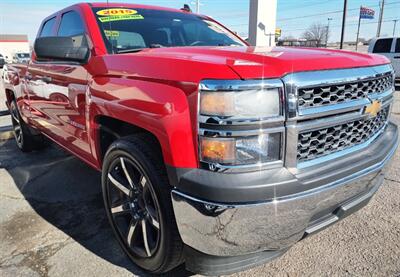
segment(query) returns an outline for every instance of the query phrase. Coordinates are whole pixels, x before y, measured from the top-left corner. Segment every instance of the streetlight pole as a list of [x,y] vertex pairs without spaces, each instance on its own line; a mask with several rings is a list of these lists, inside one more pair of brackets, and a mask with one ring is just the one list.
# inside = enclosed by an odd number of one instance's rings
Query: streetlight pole
[[196,13],[198,13],[199,15],[200,11],[200,0],[196,0]]
[[384,10],[385,0],[382,0],[380,7],[380,12],[378,24],[377,33],[377,35],[375,36],[380,37],[381,29],[381,28],[383,17]]
[[394,24],[393,29],[393,38],[395,35],[396,29],[396,25],[398,20],[396,19],[397,20],[393,20]]
[[363,7],[360,7],[359,17],[358,26],[357,33],[355,49],[357,52],[358,48],[358,43],[360,30],[361,20],[361,8]]
[[332,19],[333,18],[328,18],[328,21],[326,33],[326,48],[328,47],[328,43],[329,35],[330,22]]
[[344,0],[343,16],[342,21],[341,39],[340,44],[340,49],[343,49],[344,36],[345,30],[346,17],[347,11],[347,0]]

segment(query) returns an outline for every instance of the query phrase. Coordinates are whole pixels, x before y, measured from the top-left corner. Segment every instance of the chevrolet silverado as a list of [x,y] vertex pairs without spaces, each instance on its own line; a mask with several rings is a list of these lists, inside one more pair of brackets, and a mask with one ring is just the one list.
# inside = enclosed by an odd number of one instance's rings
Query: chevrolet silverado
[[208,275],[228,274],[266,262],[281,255],[295,243],[331,225],[366,205],[383,182],[384,169],[398,146],[398,129],[390,120],[394,89],[394,71],[387,57],[333,50],[274,47],[252,47],[232,32],[211,18],[188,11],[129,4],[84,3],[71,6],[53,14],[43,20],[36,39],[31,59],[27,64],[11,64],[6,66],[5,91],[18,147],[24,152],[41,149],[49,139],[101,172],[104,203],[110,224],[120,245],[135,264],[151,273],[164,273],[185,262],[187,270]]

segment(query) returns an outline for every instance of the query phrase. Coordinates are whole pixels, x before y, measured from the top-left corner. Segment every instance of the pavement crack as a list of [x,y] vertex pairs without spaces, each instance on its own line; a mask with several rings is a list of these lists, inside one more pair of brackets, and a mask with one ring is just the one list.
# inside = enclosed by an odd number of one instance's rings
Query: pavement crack
[[32,250],[21,252],[13,251],[10,258],[0,261],[0,267],[6,268],[13,267],[21,267],[25,266],[36,272],[42,277],[47,277],[50,267],[47,262],[49,258],[53,256],[59,251],[66,246],[74,242],[71,238],[67,238],[63,241],[47,245],[36,250]]
[[395,182],[395,183],[399,183],[400,185],[400,181],[385,177],[384,179],[388,181]]

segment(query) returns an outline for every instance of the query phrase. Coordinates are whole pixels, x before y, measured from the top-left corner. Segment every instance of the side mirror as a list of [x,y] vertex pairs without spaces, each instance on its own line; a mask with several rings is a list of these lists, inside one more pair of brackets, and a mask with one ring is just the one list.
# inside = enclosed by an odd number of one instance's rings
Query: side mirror
[[48,60],[46,59],[61,61],[73,61],[82,63],[86,62],[89,56],[90,50],[88,46],[82,46],[82,44],[86,45],[86,37],[83,35],[76,37],[43,37],[36,39],[34,46],[34,50],[36,54],[37,60]]

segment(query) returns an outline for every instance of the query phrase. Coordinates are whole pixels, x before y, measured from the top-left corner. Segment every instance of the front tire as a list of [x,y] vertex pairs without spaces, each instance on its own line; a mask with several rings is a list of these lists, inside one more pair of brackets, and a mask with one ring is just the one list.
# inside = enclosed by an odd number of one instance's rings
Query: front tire
[[146,135],[136,135],[118,140],[111,145],[105,156],[102,175],[102,184],[104,201],[108,218],[119,243],[132,261],[140,267],[152,273],[160,274],[171,270],[182,263],[182,255],[183,245],[177,229],[170,196],[171,192],[158,145],[153,137]]

